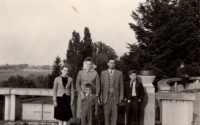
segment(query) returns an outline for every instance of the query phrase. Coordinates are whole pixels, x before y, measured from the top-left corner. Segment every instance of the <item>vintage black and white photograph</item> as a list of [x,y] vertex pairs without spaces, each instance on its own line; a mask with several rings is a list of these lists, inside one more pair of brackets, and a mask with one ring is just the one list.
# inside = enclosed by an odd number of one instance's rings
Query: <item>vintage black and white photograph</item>
[[200,125],[200,17],[200,0],[56,0],[0,0],[0,125]]

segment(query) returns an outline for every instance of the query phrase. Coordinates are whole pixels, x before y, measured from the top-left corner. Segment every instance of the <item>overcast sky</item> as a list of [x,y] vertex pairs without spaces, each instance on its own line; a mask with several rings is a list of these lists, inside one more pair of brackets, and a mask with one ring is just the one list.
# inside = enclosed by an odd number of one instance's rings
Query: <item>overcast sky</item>
[[93,42],[97,41],[101,41],[110,46],[115,50],[118,56],[121,56],[123,53],[128,51],[126,43],[132,43],[136,42],[135,36],[133,31],[132,31],[127,23],[134,22],[131,16],[131,12],[137,8],[140,2],[144,2],[146,0],[0,0],[0,65],[8,63],[9,64],[15,64],[26,63],[32,65],[52,65],[54,60],[57,55],[61,57],[62,60],[66,58],[66,51],[68,47],[68,43],[72,36],[72,33],[74,30],[80,33],[81,39],[83,38],[84,27],[89,27]]

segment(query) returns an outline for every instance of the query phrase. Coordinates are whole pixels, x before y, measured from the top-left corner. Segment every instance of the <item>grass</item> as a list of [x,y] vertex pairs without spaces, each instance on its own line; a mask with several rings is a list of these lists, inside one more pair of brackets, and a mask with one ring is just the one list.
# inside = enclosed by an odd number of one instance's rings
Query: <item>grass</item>
[[7,80],[10,76],[15,75],[13,76],[19,75],[25,77],[31,75],[29,74],[37,75],[35,76],[43,75],[45,76],[51,73],[51,70],[36,69],[30,69],[16,70],[2,70],[1,68],[0,73],[0,81],[2,81]]

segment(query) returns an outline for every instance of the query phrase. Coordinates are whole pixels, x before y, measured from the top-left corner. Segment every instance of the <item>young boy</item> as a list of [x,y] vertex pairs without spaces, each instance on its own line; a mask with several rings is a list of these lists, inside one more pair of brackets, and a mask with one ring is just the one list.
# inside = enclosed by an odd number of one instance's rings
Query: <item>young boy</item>
[[124,85],[126,85],[125,102],[126,121],[126,125],[131,125],[131,119],[134,118],[135,118],[135,122],[136,124],[134,125],[140,125],[140,103],[143,99],[145,95],[144,90],[142,83],[137,80],[137,72],[136,70],[132,70],[128,72],[128,77],[129,75],[130,80],[129,82]]
[[[92,125],[93,119],[93,112],[96,116],[97,115],[98,105],[98,100],[95,94],[92,94],[92,88],[91,84],[87,83],[85,85],[85,98],[83,99],[82,100],[81,115],[82,113],[81,120],[81,125]],[[94,107],[95,109],[95,114],[94,111]]]

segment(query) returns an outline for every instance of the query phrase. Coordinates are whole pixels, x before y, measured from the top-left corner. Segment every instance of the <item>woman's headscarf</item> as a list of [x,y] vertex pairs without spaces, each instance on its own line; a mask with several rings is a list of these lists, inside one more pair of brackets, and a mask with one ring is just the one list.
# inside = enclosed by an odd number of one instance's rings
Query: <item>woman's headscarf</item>
[[[89,70],[86,66],[86,61],[88,61],[86,60],[87,58],[84,60],[84,62],[83,62],[83,68],[84,70]],[[90,69],[90,71],[94,71],[97,66],[93,63]],[[88,57],[89,58],[89,57]],[[92,61],[93,62],[93,61]]]

